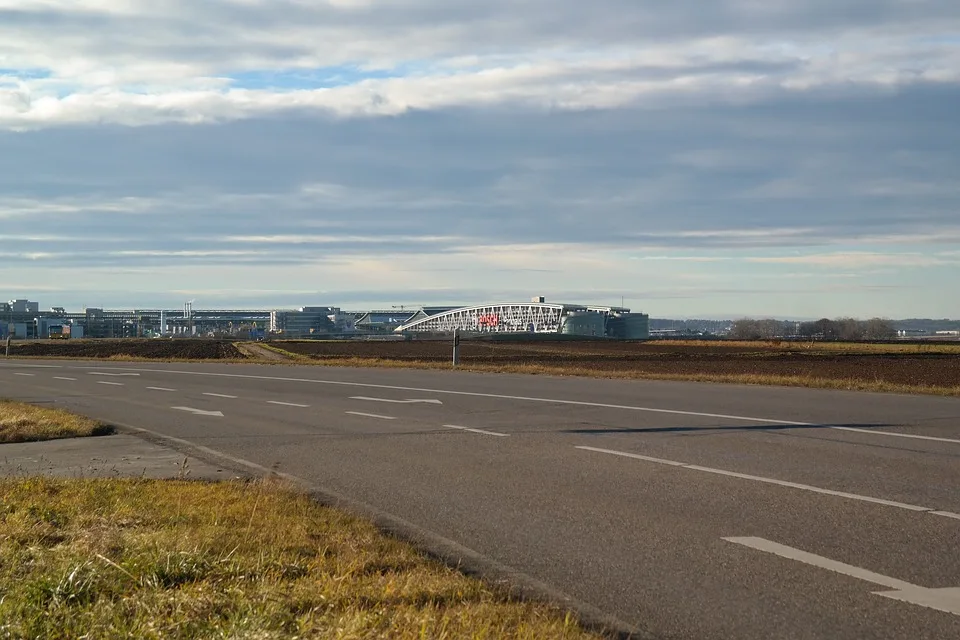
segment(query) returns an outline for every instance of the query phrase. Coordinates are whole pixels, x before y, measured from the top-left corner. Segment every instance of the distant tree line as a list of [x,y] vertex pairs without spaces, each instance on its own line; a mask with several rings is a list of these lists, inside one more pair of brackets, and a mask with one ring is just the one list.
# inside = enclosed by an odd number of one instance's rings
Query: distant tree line
[[859,340],[882,340],[895,338],[897,333],[893,323],[887,319],[876,318],[861,320],[850,318],[831,319],[824,318],[811,322],[796,322],[771,319],[741,319],[733,322],[729,337],[733,339],[748,340],[795,338],[854,341]]

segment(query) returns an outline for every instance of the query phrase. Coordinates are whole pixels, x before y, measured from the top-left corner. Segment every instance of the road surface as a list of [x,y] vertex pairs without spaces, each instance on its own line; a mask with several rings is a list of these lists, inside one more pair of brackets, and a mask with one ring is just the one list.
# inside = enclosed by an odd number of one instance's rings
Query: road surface
[[247,365],[0,360],[0,396],[50,403],[108,421],[135,426],[281,471],[399,518],[552,587],[655,638],[932,638],[960,638],[960,399],[724,385],[419,371]]

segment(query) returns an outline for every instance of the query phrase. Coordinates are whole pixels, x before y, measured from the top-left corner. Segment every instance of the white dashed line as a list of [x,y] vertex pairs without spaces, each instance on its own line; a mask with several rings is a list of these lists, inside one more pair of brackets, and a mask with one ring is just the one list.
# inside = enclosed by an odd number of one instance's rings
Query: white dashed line
[[141,375],[138,373],[119,373],[97,372],[88,372],[89,375],[107,376],[116,377],[121,377],[128,376],[137,377]]
[[821,488],[803,484],[736,472],[645,456],[619,451],[583,446],[576,446],[577,449],[648,461],[660,464],[725,476],[732,477],[807,491],[820,494],[845,498],[908,510],[918,512],[930,513],[947,517],[954,517],[946,512],[937,511],[932,508],[851,493]]
[[506,437],[510,434],[501,433],[483,430],[454,425],[442,425],[447,428],[460,430],[478,434],[494,436],[501,437]]
[[121,386],[125,386],[124,383],[111,382],[107,381],[98,381],[97,383],[102,385]]
[[20,372],[16,373],[13,375],[20,376],[29,377],[33,377],[37,374],[29,373],[18,373]]
[[147,386],[149,387],[145,387],[149,390],[153,390],[169,392],[174,392],[178,390],[170,388],[157,387]]
[[54,376],[53,379],[60,380],[72,381],[76,381],[78,379],[69,377]]
[[233,399],[239,398],[235,395],[231,395],[205,392],[201,394],[205,396]]
[[267,403],[277,405],[294,407],[303,408],[309,408],[310,405],[301,404],[293,403],[278,401],[267,401]]
[[387,416],[376,414],[367,413],[352,411],[346,411],[345,413],[352,415],[381,419],[386,420],[395,420],[396,418],[391,416]]

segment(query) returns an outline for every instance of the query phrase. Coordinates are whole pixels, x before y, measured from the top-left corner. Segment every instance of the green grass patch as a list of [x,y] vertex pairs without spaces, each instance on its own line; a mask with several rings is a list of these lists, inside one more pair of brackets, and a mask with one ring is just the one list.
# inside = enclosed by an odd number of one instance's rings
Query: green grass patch
[[24,403],[0,399],[0,444],[5,443],[26,442],[88,436],[105,435],[113,432],[111,428],[97,421],[62,410],[36,406]]
[[275,480],[205,483],[184,480],[104,479],[61,480],[33,477],[0,480],[0,637],[46,638],[111,637],[165,638],[491,638],[592,638],[571,615],[544,604],[520,600],[423,556],[407,544],[379,533],[372,524],[315,503],[308,497]]

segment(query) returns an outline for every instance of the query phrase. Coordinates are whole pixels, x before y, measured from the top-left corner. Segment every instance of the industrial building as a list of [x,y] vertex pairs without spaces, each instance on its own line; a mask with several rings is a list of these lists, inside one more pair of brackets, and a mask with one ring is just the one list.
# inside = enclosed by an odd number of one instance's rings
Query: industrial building
[[557,334],[576,336],[607,337],[626,339],[649,339],[649,316],[641,313],[631,313],[629,308],[553,303],[547,303],[544,298],[537,296],[530,302],[489,304],[449,309],[440,308],[433,313],[423,309],[411,316],[409,320],[394,330],[399,333],[448,333],[458,330],[465,333],[512,333]]
[[37,302],[21,299],[0,304],[0,339],[10,335],[17,339],[60,338],[205,337],[234,337],[242,339],[262,339],[270,335],[283,338],[343,337],[370,335],[409,336],[450,333],[457,329],[467,334],[523,333],[639,339],[649,338],[649,317],[626,308],[570,304],[546,303],[543,297],[536,297],[529,303],[497,303],[464,307],[439,306],[359,312],[344,311],[337,307],[312,306],[291,310],[194,310],[190,301],[181,309],[150,309],[110,310],[91,308],[71,313],[59,306],[42,312]]

